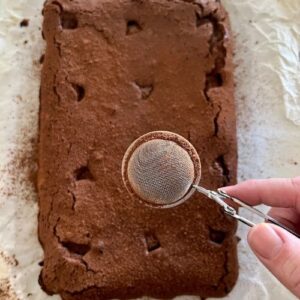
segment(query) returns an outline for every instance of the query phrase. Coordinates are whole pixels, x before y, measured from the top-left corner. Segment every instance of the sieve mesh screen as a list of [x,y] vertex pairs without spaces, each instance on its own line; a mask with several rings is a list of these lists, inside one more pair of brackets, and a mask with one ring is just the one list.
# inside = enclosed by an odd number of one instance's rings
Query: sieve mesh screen
[[158,139],[154,139],[141,144],[137,147],[132,154],[128,162],[127,171],[129,183],[136,194],[142,199],[156,205],[170,205],[182,199],[189,191],[193,183],[195,176],[194,164],[188,152],[178,144],[170,140]]

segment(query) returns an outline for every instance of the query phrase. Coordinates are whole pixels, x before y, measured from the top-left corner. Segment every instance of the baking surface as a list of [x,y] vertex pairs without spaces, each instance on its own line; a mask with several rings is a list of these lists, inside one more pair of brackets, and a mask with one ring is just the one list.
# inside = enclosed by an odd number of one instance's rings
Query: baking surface
[[[42,260],[43,254],[37,239],[36,229],[38,209],[31,178],[36,166],[31,163],[37,134],[40,60],[44,47],[40,30],[42,18],[41,11],[43,0],[0,0],[0,167],[0,299],[60,299],[56,296],[50,297],[42,292],[37,283],[40,267],[38,263]],[[238,66],[236,70],[239,150],[239,179],[275,177],[289,177],[299,175],[300,155],[300,128],[294,124],[299,124],[300,108],[300,78],[296,76],[299,71],[299,35],[300,27],[299,18],[300,8],[298,0],[238,0],[222,0],[230,14],[232,25],[236,40],[236,54],[235,61]],[[246,242],[247,227],[240,225],[238,234],[242,239],[239,244],[240,276],[238,283],[228,299],[296,299],[265,270],[251,253]],[[29,20],[28,26],[20,27],[20,23],[24,18]]]

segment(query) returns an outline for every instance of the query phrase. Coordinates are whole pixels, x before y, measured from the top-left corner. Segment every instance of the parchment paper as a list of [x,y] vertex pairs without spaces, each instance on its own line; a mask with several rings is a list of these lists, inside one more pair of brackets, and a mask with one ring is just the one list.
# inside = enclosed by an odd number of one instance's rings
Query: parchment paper
[[[39,288],[38,279],[43,253],[37,237],[37,217],[38,209],[31,176],[37,167],[31,163],[34,154],[38,123],[40,60],[45,45],[41,37],[42,16],[41,11],[43,0],[0,0],[0,300],[21,299],[61,299],[57,296],[49,297]],[[236,44],[236,98],[238,114],[239,172],[239,181],[250,178],[289,177],[299,175],[300,157],[300,108],[299,44],[300,40],[300,0],[222,0],[230,15]],[[242,239],[239,245],[240,274],[238,283],[230,295],[224,299],[286,299],[295,299],[257,260],[248,248],[246,240],[247,227],[240,224],[238,234]],[[29,26],[20,28],[20,22],[24,19],[29,19]],[[178,298],[198,299],[199,298],[183,296]]]

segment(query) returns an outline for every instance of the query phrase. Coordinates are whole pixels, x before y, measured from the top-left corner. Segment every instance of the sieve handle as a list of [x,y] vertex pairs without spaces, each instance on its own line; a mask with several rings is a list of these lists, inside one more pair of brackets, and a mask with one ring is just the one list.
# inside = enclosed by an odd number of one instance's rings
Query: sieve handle
[[[257,209],[249,205],[234,197],[229,196],[227,193],[221,190],[218,190],[219,195],[224,198],[223,199],[223,200],[228,199],[251,212],[256,215],[264,219],[265,222],[271,223],[278,226],[292,234],[300,239],[300,235],[278,221],[268,215]],[[237,215],[236,211],[234,216],[233,211],[232,212],[228,211],[227,213],[225,206],[224,208],[224,212],[228,214],[242,222],[252,227],[255,225],[255,224],[241,216]]]
[[225,192],[221,190],[216,191],[208,190],[200,186],[194,185],[192,186],[199,192],[205,195],[209,198],[213,200],[223,208],[224,212],[239,221],[251,227],[255,226],[255,223],[239,215],[233,207],[226,203],[226,200],[230,200],[254,214],[264,219],[265,222],[268,222],[276,225],[287,231],[300,239],[300,235],[271,217],[259,210],[247,204],[236,198],[230,196]]
[[196,189],[195,190],[203,194],[209,198],[213,200],[223,208],[224,212],[232,217],[249,226],[252,227],[255,225],[254,223],[239,215],[237,213],[235,209],[227,204],[224,200],[224,198],[228,198],[230,196],[220,195],[222,194],[214,191],[208,190],[200,186],[194,185],[192,186]]
[[[229,210],[225,207],[224,208],[224,212],[228,215],[249,226],[250,227],[256,226],[254,225],[256,224],[247,219],[237,214],[235,209]],[[232,208],[231,206],[230,208]]]

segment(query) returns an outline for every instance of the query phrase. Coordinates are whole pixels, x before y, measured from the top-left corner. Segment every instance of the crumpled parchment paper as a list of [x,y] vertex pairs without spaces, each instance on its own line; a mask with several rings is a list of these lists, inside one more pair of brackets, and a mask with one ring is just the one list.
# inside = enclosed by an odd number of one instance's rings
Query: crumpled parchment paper
[[[37,218],[38,208],[31,177],[37,166],[28,163],[34,156],[37,137],[38,113],[39,106],[40,60],[45,46],[41,36],[42,17],[41,12],[43,0],[0,0],[0,300],[21,299],[51,300],[60,299],[59,296],[47,296],[38,285],[39,265],[43,258],[43,253],[37,237]],[[300,0],[222,0],[229,13],[236,43],[236,97],[238,117],[239,169],[239,181],[250,178],[289,177],[299,175],[300,157],[300,118],[300,84],[299,67],[300,21]],[[242,239],[239,245],[240,275],[236,288],[224,299],[273,299],[295,299],[258,261],[250,251],[246,241],[247,227],[240,224],[238,234]],[[29,20],[28,26],[20,27],[20,23],[24,18]],[[182,296],[177,298],[197,299],[197,297]],[[253,216],[245,214],[249,218],[253,220]]]

